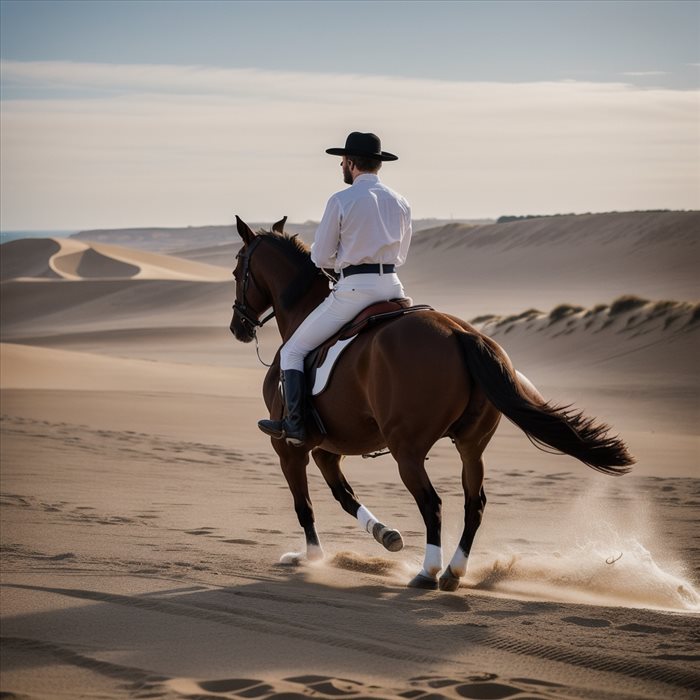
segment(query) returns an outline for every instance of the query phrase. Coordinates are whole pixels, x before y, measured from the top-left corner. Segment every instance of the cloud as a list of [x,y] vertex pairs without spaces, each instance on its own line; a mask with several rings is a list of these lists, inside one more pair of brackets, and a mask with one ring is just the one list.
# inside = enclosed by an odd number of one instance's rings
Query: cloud
[[635,77],[658,76],[668,75],[668,73],[664,71],[630,71],[626,72],[620,73],[620,75]]
[[117,65],[56,62],[2,62],[2,83],[8,94],[35,96],[2,102],[2,216],[4,228],[84,228],[97,226],[174,225],[227,222],[234,211],[251,220],[272,221],[287,213],[293,221],[320,217],[328,194],[342,187],[338,163],[323,153],[326,147],[342,144],[349,130],[373,130],[382,136],[384,148],[400,155],[398,163],[385,165],[383,178],[410,198],[416,216],[487,216],[516,213],[698,207],[698,91],[639,89],[625,83],[563,82],[517,83],[435,81],[385,77],[161,65]]

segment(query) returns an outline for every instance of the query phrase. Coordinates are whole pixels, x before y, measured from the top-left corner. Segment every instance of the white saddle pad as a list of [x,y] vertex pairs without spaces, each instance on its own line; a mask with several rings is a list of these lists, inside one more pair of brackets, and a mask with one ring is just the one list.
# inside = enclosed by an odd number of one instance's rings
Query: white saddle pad
[[343,351],[357,336],[357,334],[347,339],[337,341],[328,351],[321,365],[317,368],[313,387],[311,393],[315,396],[322,392],[326,387],[333,367],[339,357]]

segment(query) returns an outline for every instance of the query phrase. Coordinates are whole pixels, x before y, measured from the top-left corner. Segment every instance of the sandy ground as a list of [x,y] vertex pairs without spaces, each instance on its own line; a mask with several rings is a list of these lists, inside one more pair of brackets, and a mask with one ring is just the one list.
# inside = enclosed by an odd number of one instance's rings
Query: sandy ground
[[[233,291],[224,256],[191,260],[70,241],[34,241],[2,246],[2,530],[2,697],[50,698],[393,697],[420,698],[691,698],[700,690],[698,627],[700,567],[697,525],[700,496],[698,417],[697,213],[570,217],[478,228],[472,238],[457,226],[418,235],[404,283],[415,301],[446,304],[465,318],[498,314],[480,322],[549,398],[575,403],[614,425],[639,459],[633,474],[615,480],[564,457],[542,454],[505,420],[486,453],[488,506],[463,585],[456,593],[420,592],[404,587],[423,560],[423,523],[390,458],[345,460],[345,474],[367,507],[404,534],[405,550],[388,555],[339,508],[314,467],[309,468],[310,488],[326,559],[317,565],[280,566],[280,555],[304,546],[287,487],[268,441],[254,425],[265,414],[259,391],[264,373],[252,346],[235,343],[227,332]],[[443,499],[445,552],[451,552],[459,538],[463,506],[457,453],[446,439],[431,451],[428,471]],[[275,328],[264,329],[260,353],[270,359],[277,341]],[[618,302],[622,294],[639,296],[643,301]],[[513,274],[493,277],[510,263]]]

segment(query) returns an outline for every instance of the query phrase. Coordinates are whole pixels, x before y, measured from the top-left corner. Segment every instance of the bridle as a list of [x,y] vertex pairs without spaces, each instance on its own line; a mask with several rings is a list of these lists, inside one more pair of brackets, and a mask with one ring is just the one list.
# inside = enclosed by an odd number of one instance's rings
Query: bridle
[[261,327],[275,316],[274,308],[264,319],[260,320],[259,315],[255,310],[250,307],[247,300],[247,293],[250,282],[262,291],[254,276],[250,267],[250,260],[255,249],[262,239],[259,235],[249,245],[243,246],[235,258],[242,260],[242,273],[243,277],[242,282],[243,287],[242,292],[242,301],[235,300],[233,306],[234,313],[238,313],[243,323],[248,325],[251,333],[257,340],[256,329]]

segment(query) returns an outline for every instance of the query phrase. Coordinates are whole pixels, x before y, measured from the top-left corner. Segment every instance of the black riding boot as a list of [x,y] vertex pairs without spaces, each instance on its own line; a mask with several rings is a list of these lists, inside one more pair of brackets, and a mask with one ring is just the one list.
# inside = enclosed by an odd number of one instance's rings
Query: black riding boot
[[283,395],[286,407],[286,414],[283,420],[262,420],[258,422],[259,428],[265,433],[276,439],[286,439],[290,444],[299,445],[306,441],[305,420],[305,376],[302,371],[294,370],[284,370],[281,374],[283,389]]

